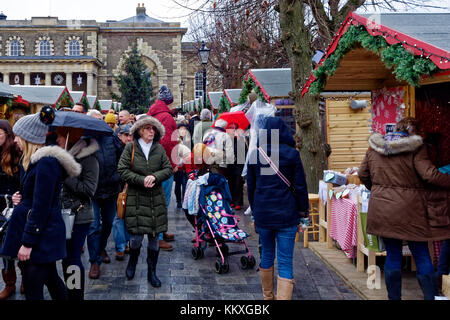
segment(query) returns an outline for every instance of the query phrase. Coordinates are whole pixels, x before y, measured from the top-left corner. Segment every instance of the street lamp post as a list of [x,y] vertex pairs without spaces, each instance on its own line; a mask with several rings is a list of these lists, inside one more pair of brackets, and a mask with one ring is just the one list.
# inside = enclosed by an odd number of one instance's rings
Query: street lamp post
[[184,91],[185,83],[182,81],[179,85],[181,96],[181,107],[184,112],[183,107],[184,107],[183,104],[183,95]]
[[206,83],[207,79],[206,74],[206,66],[208,62],[210,51],[206,46],[205,42],[203,40],[201,48],[198,51],[198,57],[203,67],[203,108],[206,108]]

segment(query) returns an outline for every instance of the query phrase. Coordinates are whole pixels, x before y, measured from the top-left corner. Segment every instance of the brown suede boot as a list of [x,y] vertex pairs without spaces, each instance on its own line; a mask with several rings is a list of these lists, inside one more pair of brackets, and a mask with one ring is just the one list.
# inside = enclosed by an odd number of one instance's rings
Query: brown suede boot
[[276,299],[279,300],[291,300],[292,296],[292,293],[295,281],[294,279],[290,279],[282,278],[279,276],[277,276],[277,294]]
[[16,275],[15,268],[13,268],[9,270],[3,269],[2,272],[2,277],[5,283],[5,286],[2,292],[0,292],[0,300],[4,300],[8,298],[14,294],[16,290],[16,286],[15,285],[17,277]]
[[272,267],[268,269],[264,269],[260,267],[259,268],[261,282],[263,295],[264,300],[274,300],[274,268],[272,265]]

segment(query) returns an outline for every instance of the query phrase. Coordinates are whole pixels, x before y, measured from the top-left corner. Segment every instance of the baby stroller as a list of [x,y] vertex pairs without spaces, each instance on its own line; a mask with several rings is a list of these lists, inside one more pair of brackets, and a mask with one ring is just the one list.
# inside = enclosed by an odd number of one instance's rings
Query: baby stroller
[[[194,217],[194,225],[196,237],[196,241],[191,251],[193,259],[197,260],[204,257],[204,252],[208,245],[216,247],[216,251],[218,258],[215,263],[215,271],[220,274],[227,273],[229,269],[228,257],[231,255],[244,254],[240,260],[242,269],[250,269],[254,267],[256,263],[255,257],[251,253],[245,240],[249,236],[246,232],[239,228],[238,223],[240,219],[233,212],[230,206],[231,198],[227,180],[220,174],[209,173],[199,178],[203,178],[207,184],[199,184],[200,189],[198,199],[199,210]],[[244,244],[245,250],[231,252],[226,243]]]

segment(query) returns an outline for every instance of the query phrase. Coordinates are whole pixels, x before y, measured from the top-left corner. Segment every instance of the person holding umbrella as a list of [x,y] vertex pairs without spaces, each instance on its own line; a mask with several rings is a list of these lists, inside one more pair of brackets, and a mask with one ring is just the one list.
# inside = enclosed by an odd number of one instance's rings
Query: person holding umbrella
[[[97,157],[99,164],[99,178],[97,188],[93,198],[94,220],[91,224],[87,240],[89,255],[89,260],[91,264],[89,275],[90,279],[98,279],[100,276],[100,265],[103,263],[109,263],[112,261],[106,251],[107,240],[111,232],[114,218],[117,214],[116,209],[117,196],[120,191],[120,178],[117,172],[117,165],[123,150],[122,143],[104,121],[99,121],[103,124],[98,123],[98,118],[95,125],[89,126],[99,131],[105,124],[107,128],[107,133],[97,137],[97,141],[99,145],[99,149],[97,152]],[[91,118],[95,119],[95,114],[92,114]],[[96,132],[92,133],[95,137]],[[84,123],[89,124],[86,120]],[[87,131],[86,135],[90,134]]]
[[244,180],[242,176],[242,173],[246,157],[247,149],[248,144],[243,134],[243,130],[239,128],[238,124],[235,122],[233,122],[228,125],[227,133],[233,141],[234,153],[234,162],[227,165],[227,179],[230,187],[230,191],[232,196],[232,200],[231,207],[236,210],[240,210],[243,205],[243,192]]
[[[95,139],[91,138],[82,137],[83,129],[68,127],[57,127],[56,130],[57,137],[56,141],[58,145],[68,151],[82,167],[81,174],[76,177],[69,177],[64,180],[61,196],[61,200],[64,208],[70,209],[75,215],[75,219],[71,239],[66,241],[66,246],[67,256],[62,260],[63,272],[66,283],[67,291],[69,300],[84,300],[85,274],[85,270],[81,260],[82,248],[85,242],[91,224],[94,220],[94,216],[92,204],[92,199],[97,188],[99,171],[99,165],[97,160],[96,153],[99,148],[98,144]],[[72,273],[68,266],[78,266],[81,277],[80,282],[81,288],[73,288],[67,285],[68,278]]]
[[66,258],[66,238],[65,225],[61,214],[60,193],[63,181],[68,177],[77,177],[81,172],[81,167],[69,153],[58,146],[44,146],[48,128],[55,118],[54,110],[49,106],[44,106],[41,111],[35,114],[24,116],[16,122],[13,128],[16,143],[23,152],[21,163],[21,178],[20,193],[13,194],[13,202],[15,206],[8,228],[4,244],[0,250],[0,254],[13,258],[17,257],[23,265],[23,278],[26,300],[44,300],[44,286],[46,286],[53,300],[67,300],[67,294],[65,284],[59,276],[56,267],[56,261]]

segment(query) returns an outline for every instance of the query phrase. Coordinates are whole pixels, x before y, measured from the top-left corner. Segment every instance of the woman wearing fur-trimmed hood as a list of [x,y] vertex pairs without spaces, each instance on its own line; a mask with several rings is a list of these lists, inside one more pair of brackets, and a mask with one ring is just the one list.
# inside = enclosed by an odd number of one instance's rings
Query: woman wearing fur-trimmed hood
[[75,177],[80,174],[81,168],[72,155],[58,146],[52,146],[44,147],[48,126],[54,120],[54,110],[49,106],[44,106],[39,113],[23,117],[14,124],[13,131],[16,136],[15,140],[24,153],[21,162],[21,181],[20,194],[14,194],[13,199],[15,206],[8,228],[5,240],[0,254],[11,257],[18,257],[23,267],[23,278],[26,300],[43,300],[43,289],[45,284],[54,300],[67,300],[67,294],[65,284],[59,276],[56,267],[56,261],[63,259],[66,255],[66,248],[65,225],[61,214],[60,195],[62,183],[67,176]]
[[173,173],[172,167],[164,149],[159,142],[165,134],[164,126],[154,117],[148,116],[137,121],[132,127],[130,131],[134,138],[133,142],[126,145],[118,164],[118,172],[122,180],[128,184],[125,218],[125,224],[130,236],[130,248],[129,259],[126,271],[127,279],[133,279],[144,235],[146,234],[148,238],[147,262],[148,266],[148,281],[155,287],[160,287],[161,283],[156,276],[156,268],[159,252],[158,234],[167,231],[168,223],[166,202],[162,182],[168,179]]
[[[417,276],[426,299],[433,299],[436,292],[433,276],[434,270],[428,250],[427,240],[438,240],[439,236],[435,236],[434,227],[430,225],[430,214],[425,183],[431,184],[447,190],[450,188],[450,176],[440,173],[428,158],[427,151],[421,136],[417,135],[417,121],[412,118],[404,118],[397,125],[394,133],[383,136],[377,133],[372,134],[369,139],[369,148],[358,172],[359,177],[366,187],[371,190],[368,213],[367,226],[367,233],[382,237],[386,246],[387,254],[385,269],[385,278],[389,299],[401,299],[401,271],[402,241],[407,240],[418,269]],[[447,238],[450,225],[440,227],[447,230]]]
[[75,214],[75,219],[71,238],[66,243],[67,257],[62,260],[63,274],[66,282],[72,273],[69,266],[79,266],[81,277],[80,282],[81,286],[77,288],[66,284],[68,296],[68,300],[84,300],[85,276],[85,269],[81,257],[83,247],[89,232],[91,223],[94,221],[94,213],[92,201],[97,188],[99,177],[99,163],[97,159],[97,152],[100,146],[94,138],[82,138],[83,130],[74,128],[62,127],[57,127],[56,130],[57,137],[56,141],[61,148],[67,148],[68,151],[82,167],[81,175],[74,177],[69,177],[64,180],[61,196],[61,201],[64,208],[69,209]]

